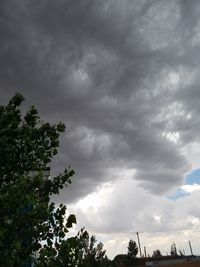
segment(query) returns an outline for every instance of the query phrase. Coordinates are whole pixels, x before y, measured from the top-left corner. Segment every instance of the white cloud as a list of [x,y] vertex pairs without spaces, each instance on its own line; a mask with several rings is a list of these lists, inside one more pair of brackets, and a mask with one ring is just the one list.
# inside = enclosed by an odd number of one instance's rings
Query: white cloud
[[162,135],[171,142],[177,143],[180,137],[180,136],[179,132],[163,132]]
[[77,228],[83,225],[100,240],[103,241],[108,254],[111,258],[120,253],[126,253],[129,239],[133,239],[137,242],[136,232],[140,233],[142,248],[146,246],[148,254],[152,254],[153,250],[160,249],[163,254],[170,253],[170,247],[173,242],[177,243],[177,248],[186,251],[189,255],[188,244],[189,239],[192,242],[194,253],[199,253],[199,249],[200,242],[198,236],[200,237],[199,230],[200,213],[198,207],[194,209],[196,202],[200,195],[200,191],[190,191],[191,195],[174,201],[170,200],[165,197],[161,198],[150,194],[137,186],[137,184],[129,177],[119,180],[113,184],[106,185],[84,199],[82,203],[86,200],[87,206],[80,205],[81,201],[69,208],[77,214],[78,224]]
[[200,189],[200,185],[195,183],[191,185],[189,184],[183,185],[179,188],[181,189],[185,192],[187,193],[191,193],[195,191],[199,191]]

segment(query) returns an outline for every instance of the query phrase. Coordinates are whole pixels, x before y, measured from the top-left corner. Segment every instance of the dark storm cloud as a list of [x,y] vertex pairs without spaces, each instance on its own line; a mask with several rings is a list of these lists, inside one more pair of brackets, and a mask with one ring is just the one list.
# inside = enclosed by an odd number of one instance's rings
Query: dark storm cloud
[[[26,97],[28,104],[36,104],[43,118],[53,122],[61,120],[67,124],[67,134],[63,136],[60,154],[54,162],[56,171],[68,164],[75,168],[77,175],[74,179],[71,190],[68,194],[71,199],[85,195],[104,182],[114,178],[115,169],[119,168],[136,169],[135,178],[141,182],[141,186],[156,194],[163,193],[181,182],[189,166],[186,158],[182,155],[181,150],[191,138],[197,138],[197,120],[195,115],[198,111],[199,79],[194,79],[185,85],[180,79],[186,77],[185,73],[196,71],[197,63],[197,53],[200,42],[198,38],[199,12],[200,4],[196,1],[155,1],[93,1],[89,0],[83,1],[64,0],[60,1],[20,1],[11,0],[0,2],[0,92],[1,102],[5,103],[15,91],[21,91]],[[174,132],[180,132],[181,143],[174,143],[165,137]],[[186,132],[191,125],[192,131]],[[192,94],[187,93],[191,89]]]

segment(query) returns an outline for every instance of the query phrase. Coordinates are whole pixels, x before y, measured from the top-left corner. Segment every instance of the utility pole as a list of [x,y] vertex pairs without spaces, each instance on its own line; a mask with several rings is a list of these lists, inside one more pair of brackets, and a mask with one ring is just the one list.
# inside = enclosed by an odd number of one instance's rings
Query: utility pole
[[145,259],[147,257],[146,248],[144,245],[144,253]]
[[191,243],[192,242],[188,241],[189,243],[190,250],[191,252],[191,256],[193,256],[193,253]]
[[140,258],[142,258],[141,246],[140,245],[139,233],[137,231],[136,233],[138,241],[138,243],[140,254]]

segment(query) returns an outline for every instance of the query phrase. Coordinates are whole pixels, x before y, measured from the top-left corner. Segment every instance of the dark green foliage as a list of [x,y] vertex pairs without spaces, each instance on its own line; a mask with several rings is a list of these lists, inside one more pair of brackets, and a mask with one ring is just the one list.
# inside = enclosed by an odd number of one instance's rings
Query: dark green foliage
[[162,255],[159,249],[158,249],[154,251],[153,252],[152,257],[155,258],[163,257],[162,256]]
[[72,266],[73,267],[77,266],[82,267],[105,267],[109,266],[109,261],[105,255],[106,251],[102,249],[104,244],[100,243],[95,246],[96,241],[94,236],[89,236],[88,232],[83,229],[82,229],[78,232],[77,236],[66,239],[68,240],[63,241],[59,252],[55,266],[56,267]]
[[58,208],[53,202],[49,202],[51,194],[58,194],[61,189],[71,183],[70,179],[73,175],[74,171],[70,169],[65,169],[63,174],[58,175],[50,180],[44,179],[43,171],[54,156],[56,155],[59,144],[59,136],[65,129],[64,124],[60,123],[53,125],[41,121],[35,107],[31,107],[24,117],[21,115],[20,107],[24,99],[22,95],[16,94],[10,101],[7,106],[0,106],[0,266],[22,266],[29,261],[34,252],[39,251],[38,266],[47,266],[46,262],[53,262],[60,249],[63,240],[68,230],[76,221],[75,215],[71,215],[66,219],[66,206],[61,204]]
[[132,257],[128,255],[124,254],[120,254],[116,256],[115,257],[112,262],[112,266],[117,267],[121,266],[132,267],[137,266],[139,263],[139,259],[135,257]]
[[137,256],[138,252],[138,247],[136,243],[136,242],[131,239],[129,242],[127,249],[128,249],[127,255],[133,258],[135,258]]
[[139,259],[137,258],[136,257],[138,253],[138,248],[136,242],[131,239],[128,244],[127,250],[128,248],[127,254],[120,254],[115,257],[112,262],[112,266],[118,267],[119,266],[123,266],[130,267],[137,266],[139,262]]

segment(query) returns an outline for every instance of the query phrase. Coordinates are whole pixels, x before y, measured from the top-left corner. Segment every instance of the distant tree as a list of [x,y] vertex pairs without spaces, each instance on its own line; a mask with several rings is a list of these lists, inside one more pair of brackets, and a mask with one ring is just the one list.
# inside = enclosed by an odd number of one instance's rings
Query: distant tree
[[58,255],[57,260],[55,267],[60,266],[69,266],[90,267],[94,267],[92,266],[101,267],[105,267],[109,266],[109,261],[106,255],[106,251],[104,250],[103,249],[103,245],[101,242],[95,246],[96,240],[94,236],[89,236],[88,232],[83,229],[81,229],[75,237],[72,237],[62,242],[61,248]]
[[139,259],[135,257],[132,257],[126,254],[118,254],[120,255],[116,255],[112,262],[112,266],[117,267],[123,266],[130,267],[137,266],[139,262]]
[[159,249],[158,249],[154,251],[153,252],[152,257],[155,258],[162,257],[162,255]]
[[126,266],[130,264],[131,264],[130,261],[130,257],[128,255],[124,254],[119,254],[115,256],[112,263],[113,263],[113,266]]
[[177,251],[176,244],[173,242],[171,246],[171,249],[170,254],[173,256],[177,256]]
[[0,106],[0,266],[24,266],[34,259],[33,254],[38,252],[38,266],[52,266],[59,252],[66,233],[76,220],[74,215],[67,216],[66,211],[66,206],[62,204],[57,208],[50,198],[52,194],[58,194],[61,189],[71,183],[70,178],[75,174],[73,170],[66,168],[63,173],[51,179],[45,179],[43,171],[54,156],[56,155],[59,144],[59,136],[65,129],[64,124],[60,123],[54,125],[41,121],[34,105],[25,114],[20,110],[24,97],[20,94],[16,94],[9,102],[7,106]]
[[135,258],[137,256],[138,252],[138,248],[136,242],[131,239],[129,242],[127,249],[128,249],[127,255],[133,258]]

